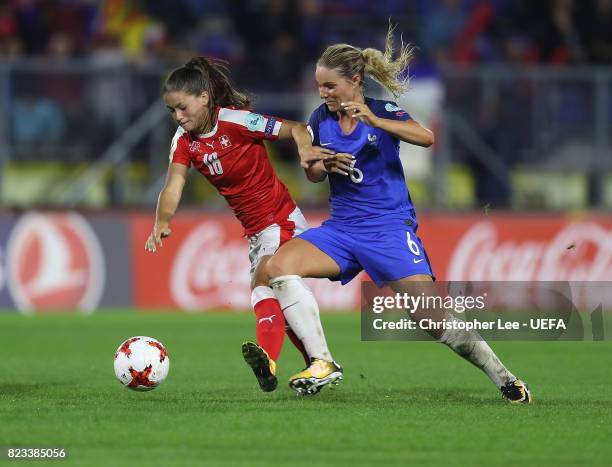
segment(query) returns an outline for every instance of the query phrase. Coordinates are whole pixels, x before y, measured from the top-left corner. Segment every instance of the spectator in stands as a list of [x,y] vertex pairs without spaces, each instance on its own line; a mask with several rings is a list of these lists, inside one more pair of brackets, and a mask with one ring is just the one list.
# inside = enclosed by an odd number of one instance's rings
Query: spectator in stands
[[90,110],[90,115],[87,132],[89,141],[93,144],[98,152],[102,151],[118,134],[122,125],[126,123],[116,117],[120,116],[124,119],[130,115],[132,111],[131,105],[132,100],[128,98],[129,89],[125,80],[119,75],[114,75],[107,71],[126,62],[127,58],[125,52],[120,45],[119,39],[113,36],[101,34],[94,41],[90,57],[90,62],[98,71],[92,78],[87,81],[87,89],[84,93],[84,100]]
[[425,53],[429,54],[436,63],[442,63],[449,62],[452,57],[452,52],[453,42],[465,24],[466,18],[466,13],[462,5],[461,0],[441,0],[424,18],[424,28],[421,40]]
[[13,36],[9,36],[4,38],[0,38],[0,57],[4,60],[15,60],[19,58],[24,56],[24,46],[22,42],[18,37]]
[[[278,91],[299,87],[300,79],[300,72],[303,65],[300,45],[301,15],[295,13],[300,10],[300,4],[295,0],[287,1],[273,0],[264,4],[256,1],[229,3],[227,8],[236,27],[236,33],[240,35],[249,51],[246,57],[247,61],[241,68],[245,70],[237,80],[241,86],[252,87],[256,76],[261,76],[261,70],[276,79],[256,83],[261,87]],[[257,23],[257,27],[252,26]]]
[[587,48],[587,57],[591,63],[602,64],[612,64],[612,0],[594,0],[594,10],[588,21],[583,21],[582,36]]
[[45,148],[41,146],[62,142],[66,129],[65,118],[62,109],[50,98],[35,91],[24,93],[16,100],[12,114],[12,139],[15,144],[31,147],[37,145],[36,152],[32,153],[32,157],[38,156]]

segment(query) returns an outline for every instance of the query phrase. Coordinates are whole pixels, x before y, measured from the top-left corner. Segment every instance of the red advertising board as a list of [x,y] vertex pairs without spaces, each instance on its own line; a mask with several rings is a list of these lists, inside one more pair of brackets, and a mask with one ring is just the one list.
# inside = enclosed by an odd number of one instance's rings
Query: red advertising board
[[[230,214],[180,213],[172,222],[172,234],[155,254],[144,251],[144,244],[153,223],[153,213],[84,215],[72,212],[32,212],[24,215],[0,217],[0,254],[4,259],[0,273],[0,305],[5,309],[14,308],[24,312],[78,309],[86,312],[108,307],[202,311],[214,309],[250,309],[250,300],[248,247],[239,224]],[[612,278],[612,217],[600,215],[573,217],[554,215],[477,214],[447,215],[420,215],[419,235],[423,240],[437,278],[443,281],[562,281],[600,283],[602,293]],[[308,280],[322,310],[353,310],[359,307],[360,283],[358,279],[345,286],[324,279]],[[313,212],[305,214],[313,227],[327,215]],[[612,296],[603,300],[593,298],[592,303],[612,303]],[[595,288],[588,285],[585,294],[592,298]]]
[[[604,216],[573,218],[551,215],[472,215],[421,215],[418,234],[423,240],[437,277],[441,280],[508,281],[545,281],[560,280],[583,281],[612,281],[612,219]],[[216,308],[246,309],[250,307],[248,248],[239,225],[230,215],[200,215],[184,214],[176,217],[172,224],[173,235],[165,240],[163,248],[154,254],[144,251],[144,244],[152,225],[152,216],[135,216],[132,220],[132,250],[134,254],[134,298],[136,307],[147,309],[180,309],[200,311]],[[327,280],[309,280],[310,285],[322,309],[356,309],[359,305],[359,281],[355,280],[345,287]],[[319,213],[306,213],[311,225],[317,225],[324,216]]]
[[423,229],[419,230],[439,280],[504,281],[612,281],[612,218],[608,216],[595,216],[570,218],[552,215],[506,215],[422,216],[420,222]]
[[16,308],[25,313],[36,311],[59,311],[75,309],[86,311],[94,311],[101,299],[105,282],[105,268],[103,252],[97,236],[89,223],[79,214],[72,212],[41,213],[33,211],[18,218],[12,226],[6,245],[7,256],[6,267],[7,287]]
[[[153,224],[153,214],[124,214],[106,213],[87,215],[71,212],[33,212],[18,216],[0,217],[0,256],[4,258],[0,273],[0,304],[3,309],[17,309],[25,312],[78,309],[84,311],[94,311],[101,307],[203,311],[213,309],[241,310],[250,308],[248,247],[239,224],[230,214],[180,213],[172,222],[172,235],[154,255],[145,251],[144,244]],[[605,287],[612,279],[612,217],[603,215],[565,216],[546,214],[523,215],[482,213],[465,215],[421,215],[418,233],[423,240],[438,280],[447,281],[544,281],[599,282]],[[359,307],[360,281],[356,279],[346,286],[323,279],[308,281],[323,310],[354,310]],[[326,217],[325,213],[310,212],[305,214],[313,227]]]
[[[132,226],[132,248],[134,252],[134,267],[135,281],[134,300],[137,308],[154,309],[180,309],[195,311],[223,308],[228,309],[249,309],[251,305],[248,246],[239,223],[229,215],[184,215],[176,216],[172,223],[172,235],[164,241],[163,247],[155,253],[146,252],[143,245],[152,228],[152,216],[134,216]],[[337,283],[326,280],[307,280],[322,309],[355,309],[359,301],[359,281],[342,287]],[[319,224],[321,216],[308,215],[311,226]]]

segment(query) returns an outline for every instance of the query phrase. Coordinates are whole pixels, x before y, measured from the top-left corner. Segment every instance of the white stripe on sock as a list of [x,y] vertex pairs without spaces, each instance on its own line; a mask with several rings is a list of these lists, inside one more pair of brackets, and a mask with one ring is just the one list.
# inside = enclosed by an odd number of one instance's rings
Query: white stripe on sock
[[256,304],[263,300],[271,298],[276,299],[276,296],[271,288],[267,286],[257,286],[252,290],[251,297],[251,302],[253,309],[256,305]]

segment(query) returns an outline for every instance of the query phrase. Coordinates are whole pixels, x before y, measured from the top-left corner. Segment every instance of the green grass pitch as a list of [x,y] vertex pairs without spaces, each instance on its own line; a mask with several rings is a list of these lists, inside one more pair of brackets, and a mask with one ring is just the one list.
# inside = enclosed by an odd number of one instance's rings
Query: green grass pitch
[[[66,446],[69,450],[68,461],[42,462],[86,466],[164,466],[381,465],[506,466],[510,465],[557,466],[612,465],[612,342],[496,342],[492,345],[509,368],[531,385],[534,397],[532,406],[512,406],[504,402],[486,377],[445,347],[431,342],[360,342],[359,314],[324,314],[322,318],[332,353],[345,369],[345,382],[314,397],[296,397],[287,385],[287,378],[304,364],[287,339],[279,363],[279,388],[273,393],[262,393],[241,356],[240,343],[254,336],[254,318],[250,313],[200,314],[174,313],[142,314],[114,311],[87,316],[68,314],[26,317],[11,313],[0,313],[0,446]],[[160,388],[148,393],[135,393],[122,387],[113,375],[113,353],[121,341],[133,335],[150,335],[163,341],[172,357],[169,378]]]

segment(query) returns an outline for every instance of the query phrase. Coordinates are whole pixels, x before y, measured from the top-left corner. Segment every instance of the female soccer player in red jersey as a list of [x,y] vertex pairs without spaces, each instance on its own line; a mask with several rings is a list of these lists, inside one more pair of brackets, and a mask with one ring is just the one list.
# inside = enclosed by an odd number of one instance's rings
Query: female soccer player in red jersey
[[[313,161],[320,160],[333,152],[322,148],[313,148],[306,125],[250,112],[250,99],[232,87],[222,62],[200,57],[191,60],[184,66],[173,71],[167,78],[163,87],[163,98],[172,116],[179,126],[171,142],[170,161],[165,185],[159,196],[154,227],[146,242],[145,249],[153,253],[171,233],[169,224],[177,209],[190,165],[194,167],[212,183],[226,200],[243,226],[250,248],[252,303],[256,317],[256,337],[258,344],[246,341],[242,349],[244,357],[255,373],[262,390],[271,391],[277,387],[276,362],[283,344],[286,325],[279,303],[268,284],[266,265],[269,258],[282,244],[307,228],[306,221],[284,184],[279,180],[269,160],[263,141],[293,138],[297,146],[302,165],[306,166]],[[288,335],[307,361],[308,357],[299,339],[288,329]]]

